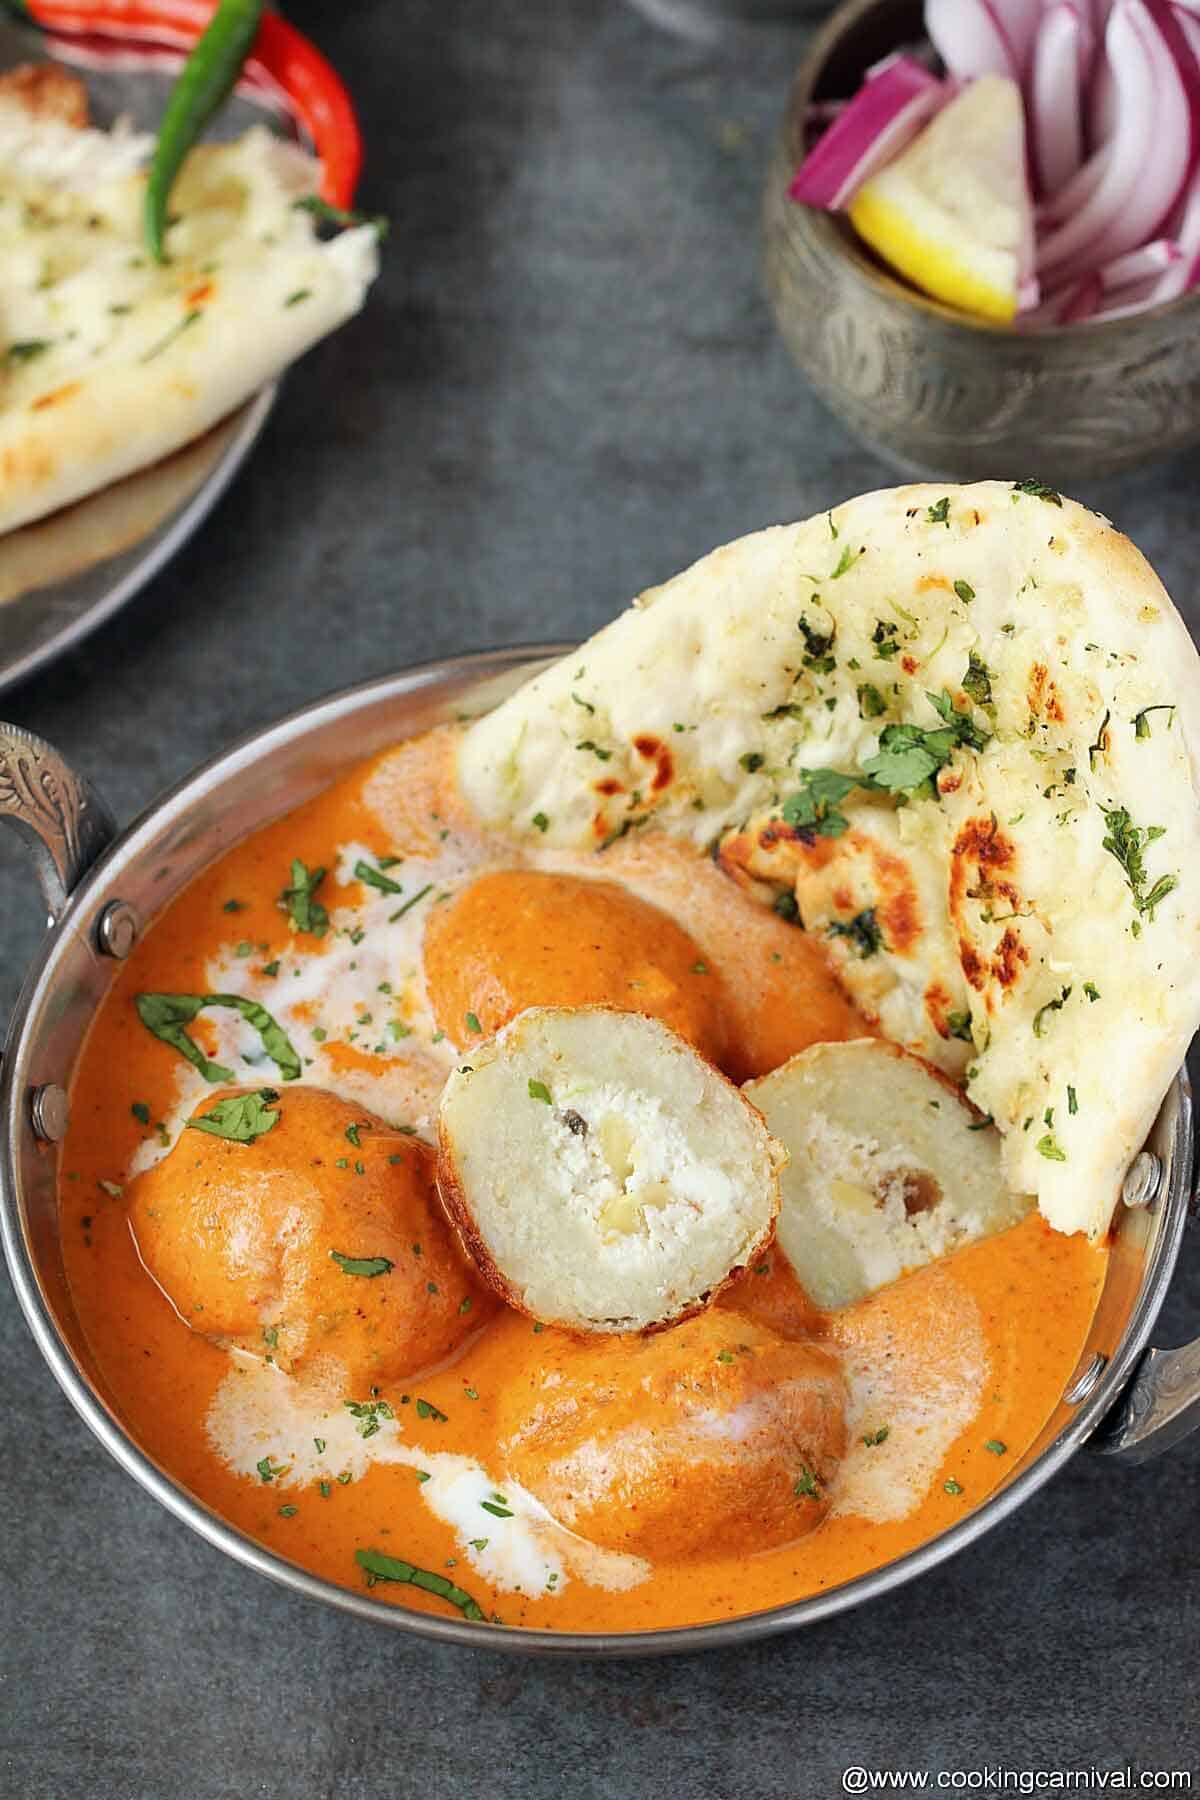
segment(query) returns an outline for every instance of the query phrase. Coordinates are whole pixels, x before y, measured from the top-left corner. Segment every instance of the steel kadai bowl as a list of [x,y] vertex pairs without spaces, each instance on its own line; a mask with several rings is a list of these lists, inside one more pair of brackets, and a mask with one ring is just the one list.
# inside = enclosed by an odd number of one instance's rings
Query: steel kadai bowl
[[485,711],[562,647],[495,652],[419,667],[323,700],[239,744],[169,793],[121,835],[98,797],[44,741],[0,725],[0,817],[17,827],[31,849],[50,913],[46,943],[24,986],[8,1036],[1,1089],[3,1156],[0,1226],[14,1288],[39,1348],[81,1418],[126,1471],[182,1522],[230,1557],[302,1594],[372,1622],[446,1642],[521,1653],[603,1656],[672,1652],[741,1643],[815,1622],[895,1589],[960,1551],[1016,1509],[1082,1447],[1141,1461],[1200,1426],[1200,1341],[1172,1351],[1148,1347],[1180,1250],[1193,1184],[1194,1133],[1190,1086],[1182,1070],[1126,1180],[1105,1287],[1086,1351],[1043,1435],[993,1497],[953,1528],[891,1564],[809,1599],[728,1621],[649,1633],[559,1634],[441,1618],[383,1603],[316,1578],[228,1525],[153,1462],[131,1434],[98,1375],[75,1313],[63,1270],[56,1193],[57,1146],[66,1128],[72,1074],[88,1028],[120,965],[147,924],[196,874],[237,841],[306,801],[373,753],[452,717]]
[[797,365],[834,413],[875,453],[903,472],[967,479],[1003,470],[1028,471],[1074,492],[1082,478],[1137,467],[1200,439],[1200,290],[1128,318],[1031,332],[970,317],[918,292],[874,257],[843,217],[793,203],[786,190],[807,149],[806,122],[811,103],[850,97],[868,67],[900,47],[922,42],[922,0],[843,0],[816,35],[796,74],[765,185],[763,208],[766,286],[781,335]]

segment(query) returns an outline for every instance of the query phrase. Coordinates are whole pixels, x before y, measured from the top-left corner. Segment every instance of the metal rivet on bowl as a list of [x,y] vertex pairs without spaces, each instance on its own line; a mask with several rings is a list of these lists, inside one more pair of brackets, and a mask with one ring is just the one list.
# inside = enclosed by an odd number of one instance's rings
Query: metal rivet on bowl
[[69,1109],[68,1096],[62,1087],[52,1082],[33,1089],[30,1095],[30,1114],[33,1130],[41,1142],[58,1143],[66,1135],[69,1119]]
[[1151,1152],[1141,1151],[1134,1160],[1126,1174],[1122,1188],[1122,1200],[1127,1208],[1148,1207],[1157,1199],[1162,1179],[1162,1165],[1158,1157]]
[[138,919],[133,907],[120,899],[108,904],[101,914],[96,927],[96,936],[101,953],[119,960],[125,960],[132,951],[140,929]]
[[1088,1397],[1095,1388],[1108,1362],[1108,1357],[1101,1353],[1095,1353],[1076,1375],[1064,1394],[1064,1401],[1069,1404],[1078,1404]]

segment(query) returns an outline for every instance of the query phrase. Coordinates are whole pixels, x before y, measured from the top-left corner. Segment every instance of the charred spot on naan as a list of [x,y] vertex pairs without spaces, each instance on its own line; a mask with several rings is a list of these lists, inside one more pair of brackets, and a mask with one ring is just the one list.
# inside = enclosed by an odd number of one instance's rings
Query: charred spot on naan
[[806,929],[868,1026],[899,1035],[909,1047],[959,1073],[960,1046],[970,1042],[966,995],[956,963],[956,946],[943,918],[934,918],[935,900],[922,891],[902,845],[894,846],[855,824],[835,838],[817,835],[770,815],[723,839],[715,852],[717,865],[744,889]]
[[[958,831],[952,846],[949,863],[949,913],[958,938],[960,964],[969,986],[982,995],[987,1011],[994,1011],[997,995],[1002,998],[1013,989],[1032,956],[1018,926],[1035,913],[1014,878],[1019,861],[1015,841],[1004,833],[995,815],[969,818]],[[999,939],[989,951],[980,946],[971,913],[984,926],[1005,925]]]
[[[722,840],[717,853],[718,864],[744,887],[748,878],[793,892],[805,925],[824,919],[827,936],[835,942],[852,939],[854,922],[870,911],[876,948],[902,958],[912,957],[920,948],[925,922],[920,897],[905,859],[854,826],[837,838],[822,836],[774,817]],[[860,930],[857,945],[850,943],[848,952],[862,958],[867,952]]]

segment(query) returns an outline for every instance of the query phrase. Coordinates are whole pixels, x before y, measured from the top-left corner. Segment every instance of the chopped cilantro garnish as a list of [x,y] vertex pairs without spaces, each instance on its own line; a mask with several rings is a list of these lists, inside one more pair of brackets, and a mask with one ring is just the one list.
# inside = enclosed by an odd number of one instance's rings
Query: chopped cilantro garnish
[[1147,892],[1146,885],[1148,878],[1144,865],[1144,852],[1148,845],[1164,835],[1165,827],[1135,827],[1126,808],[1101,809],[1108,831],[1103,840],[1103,848],[1113,855],[1124,872],[1138,913],[1153,921],[1156,907],[1178,884],[1178,876],[1171,874],[1162,876]]
[[798,1477],[794,1483],[793,1492],[795,1497],[816,1500],[821,1499],[820,1486],[817,1476],[808,1466],[802,1465]]
[[928,507],[926,515],[927,522],[949,525],[949,517],[950,501],[949,496],[945,496]]
[[356,1429],[359,1436],[367,1440],[379,1432],[381,1420],[394,1418],[392,1408],[384,1399],[365,1402],[345,1402],[346,1409],[357,1420]]
[[538,831],[545,833],[548,829],[550,821],[547,815],[543,812],[539,811],[533,815],[531,822]]
[[1033,1025],[1034,1035],[1039,1037],[1043,1035],[1043,1020],[1047,1013],[1060,1011],[1071,994],[1072,990],[1071,986],[1064,986],[1058,997],[1046,1003],[1038,1009],[1034,1016]]
[[786,823],[804,833],[833,837],[841,835],[848,829],[848,821],[838,805],[859,783],[859,777],[845,775],[831,769],[802,769],[798,772],[802,786],[782,804],[782,815]]
[[436,1595],[457,1608],[467,1620],[484,1621],[485,1614],[470,1594],[441,1574],[423,1569],[413,1563],[389,1556],[373,1548],[355,1550],[355,1561],[365,1571],[368,1588],[381,1581],[405,1583]]
[[965,604],[970,604],[975,598],[975,591],[969,583],[960,578],[955,580],[953,584],[954,591],[958,598]]
[[327,874],[323,866],[310,871],[301,859],[293,859],[291,867],[291,883],[279,894],[278,905],[287,912],[296,931],[300,933],[307,933],[319,938],[325,935],[329,922],[327,910],[314,896]]
[[969,654],[969,664],[968,669],[962,680],[963,689],[978,706],[987,707],[992,703],[992,690],[991,686],[992,672],[973,650]]
[[1039,1154],[1048,1160],[1065,1163],[1067,1159],[1066,1153],[1062,1149],[1052,1135],[1048,1132],[1036,1143],[1035,1147]]
[[391,1260],[383,1256],[364,1258],[352,1257],[331,1249],[329,1254],[345,1275],[373,1278],[387,1273],[395,1266]]
[[864,959],[873,955],[883,946],[883,935],[877,922],[875,908],[866,908],[848,922],[831,920],[826,933],[831,937],[842,937],[850,940]]
[[1013,483],[1013,499],[1020,495],[1035,497],[1061,508],[1062,504],[1062,497],[1057,491],[1033,479],[1027,479]]
[[280,1096],[276,1089],[264,1088],[253,1092],[222,1098],[215,1103],[209,1112],[186,1121],[186,1128],[204,1132],[231,1142],[251,1144],[275,1127],[280,1117],[279,1111],[270,1109],[277,1106]]
[[856,691],[860,717],[866,719],[881,716],[886,710],[886,703],[878,687],[871,683],[858,684]]
[[477,1016],[474,1012],[468,1011],[465,1015],[465,1022],[467,1027],[472,1033],[481,1034],[483,1029]]
[[354,864],[353,873],[356,879],[382,893],[399,896],[403,891],[402,886],[378,868],[361,859]]
[[432,890],[433,882],[426,884],[407,900],[395,911],[388,916],[388,923],[394,922],[401,918],[424,898]]
[[131,1110],[133,1116],[143,1125],[149,1125],[151,1117],[150,1107],[145,1103],[139,1101],[132,1103]]
[[890,1427],[885,1424],[873,1431],[863,1435],[862,1440],[863,1444],[869,1447],[875,1447],[886,1441],[889,1435]]
[[819,632],[810,626],[806,616],[802,614],[797,626],[805,641],[806,651],[802,659],[804,666],[816,673],[831,673],[836,666],[836,660],[830,653],[836,634],[836,623],[827,634]]
[[762,767],[765,759],[761,753],[755,752],[747,752],[739,758],[740,766],[749,773],[755,773]]

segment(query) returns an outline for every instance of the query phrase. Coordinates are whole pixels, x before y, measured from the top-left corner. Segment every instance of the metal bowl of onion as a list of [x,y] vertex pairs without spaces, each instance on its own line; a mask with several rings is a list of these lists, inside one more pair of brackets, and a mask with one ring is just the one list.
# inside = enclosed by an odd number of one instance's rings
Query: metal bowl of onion
[[[780,332],[798,366],[830,408],[875,454],[904,473],[971,479],[1005,472],[1068,485],[1136,466],[1200,441],[1200,287],[1188,285],[1200,264],[1191,263],[1174,297],[1158,300],[1149,282],[1135,291],[1137,306],[1067,304],[1068,321],[1057,324],[1042,301],[1038,317],[1002,322],[969,315],[921,291],[884,264],[858,236],[845,213],[799,204],[788,192],[822,122],[858,91],[866,73],[899,49],[933,63],[921,0],[846,0],[818,33],[796,75],[767,178],[764,202],[766,283]],[[1176,201],[1176,221],[1189,195],[1199,220],[1200,58],[1192,96],[1187,188]],[[1185,11],[1162,0],[1117,0],[1103,12],[1137,5],[1178,20]],[[1147,132],[1140,161],[1142,188],[1163,133]],[[1093,138],[1097,119],[1112,111],[1110,98],[1096,92],[1090,102]],[[1031,161],[1038,156],[1031,122]]]

